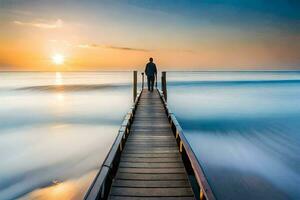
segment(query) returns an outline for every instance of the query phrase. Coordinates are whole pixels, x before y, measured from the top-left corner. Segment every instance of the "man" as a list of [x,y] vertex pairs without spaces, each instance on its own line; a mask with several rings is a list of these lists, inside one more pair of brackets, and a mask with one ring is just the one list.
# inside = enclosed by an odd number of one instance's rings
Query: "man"
[[153,63],[153,58],[150,58],[149,61],[146,66],[145,73],[147,76],[148,87],[148,91],[151,91],[152,93],[153,89],[155,80],[156,77],[157,79],[157,69],[155,63]]

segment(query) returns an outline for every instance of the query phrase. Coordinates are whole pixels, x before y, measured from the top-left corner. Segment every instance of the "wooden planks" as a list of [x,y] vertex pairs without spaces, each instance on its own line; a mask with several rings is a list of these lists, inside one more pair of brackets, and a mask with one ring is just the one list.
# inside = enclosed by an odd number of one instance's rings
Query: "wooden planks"
[[186,180],[170,181],[164,180],[166,181],[156,181],[150,180],[146,181],[136,180],[117,180],[113,183],[115,184],[114,186],[122,187],[126,187],[143,188],[157,188],[158,184],[160,188],[175,188],[182,187],[186,188],[189,187],[189,182]]
[[181,187],[177,188],[137,188],[132,188],[126,187],[128,188],[120,187],[112,187],[111,194],[113,196],[138,196],[136,197],[146,196],[151,197],[149,196],[162,197],[164,196],[169,197],[174,197],[187,196],[191,196],[192,192],[190,187],[186,188]]
[[113,200],[194,200],[194,198],[192,197],[137,197],[129,196],[131,197],[121,196],[112,196],[108,199]]
[[126,200],[130,199],[137,200],[153,200],[160,199],[158,200],[178,199],[187,200],[194,199],[194,195],[192,190],[174,137],[171,130],[169,122],[167,118],[166,113],[157,91],[151,92],[144,90],[139,100],[135,115],[134,121],[131,127],[130,133],[121,156],[119,167],[115,178],[113,181],[109,199],[115,199]]

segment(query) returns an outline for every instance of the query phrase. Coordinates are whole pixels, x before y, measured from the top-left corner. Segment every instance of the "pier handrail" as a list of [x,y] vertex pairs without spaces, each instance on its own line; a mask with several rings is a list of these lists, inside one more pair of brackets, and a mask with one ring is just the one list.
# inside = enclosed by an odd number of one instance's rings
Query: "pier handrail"
[[125,116],[121,126],[118,132],[118,134],[105,159],[102,164],[98,173],[93,181],[84,198],[86,200],[107,199],[112,181],[113,177],[114,177],[117,170],[120,159],[120,155],[122,151],[130,130],[130,127],[133,121],[135,111],[142,92],[142,90],[138,92],[134,102],[128,113]]
[[[187,155],[186,156],[189,162],[190,163],[184,163],[186,167],[190,167],[192,170],[196,179],[198,186],[199,191],[200,189],[199,199],[215,200],[216,199],[212,190],[208,182],[204,172],[198,160],[189,143],[186,138],[180,125],[175,116],[172,112],[170,108],[169,108],[164,96],[164,92],[158,89],[157,89],[165,108],[166,112],[166,113],[171,124],[171,126],[177,142],[179,146],[179,149],[183,156]],[[186,165],[191,165],[189,166]]]

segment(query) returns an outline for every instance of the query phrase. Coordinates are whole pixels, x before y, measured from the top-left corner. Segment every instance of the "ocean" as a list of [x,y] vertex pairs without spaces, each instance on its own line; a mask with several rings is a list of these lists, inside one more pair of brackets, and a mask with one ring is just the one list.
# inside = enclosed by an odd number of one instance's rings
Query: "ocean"
[[[132,72],[1,72],[0,77],[0,199],[82,199],[103,161],[117,133],[124,116],[132,104]],[[201,72],[167,72],[168,96],[168,103],[181,125],[200,163],[216,197],[220,199],[300,199],[299,187],[300,183],[300,102],[300,71],[231,71],[225,72],[203,71]]]
[[262,71],[258,72],[248,71],[244,72],[210,72],[168,73],[169,92],[168,103],[182,127],[205,173],[214,193],[218,199],[300,199],[300,122],[300,71]]
[[124,116],[132,105],[132,73],[103,72],[99,73],[28,73],[13,73],[0,73],[0,137],[0,200],[21,198],[26,199],[82,199],[88,188],[92,182],[117,134]]

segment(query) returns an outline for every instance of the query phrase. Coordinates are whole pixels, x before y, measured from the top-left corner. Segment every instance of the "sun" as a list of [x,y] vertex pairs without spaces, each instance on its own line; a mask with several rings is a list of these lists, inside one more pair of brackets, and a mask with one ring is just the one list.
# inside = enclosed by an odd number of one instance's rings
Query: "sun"
[[57,65],[60,65],[64,63],[65,59],[66,58],[62,55],[60,54],[56,54],[52,56],[52,62]]

